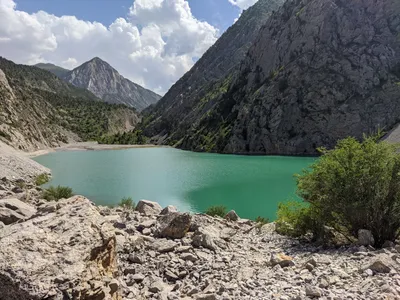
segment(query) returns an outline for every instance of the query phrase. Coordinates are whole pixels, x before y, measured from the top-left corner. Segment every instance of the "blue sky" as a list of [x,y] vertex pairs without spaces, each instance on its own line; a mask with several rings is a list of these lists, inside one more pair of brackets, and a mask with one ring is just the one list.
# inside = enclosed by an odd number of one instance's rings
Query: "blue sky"
[[187,72],[228,27],[232,25],[244,9],[255,3],[258,0],[0,0],[0,55],[17,63],[34,64],[41,62],[55,64],[68,69],[73,69],[96,56],[108,62],[125,77],[160,94],[164,94],[179,78]]
[[[108,26],[118,17],[126,17],[128,12],[134,1],[132,0],[15,0],[18,9],[30,13],[34,13],[40,10],[46,11],[46,12],[57,16],[70,15],[76,16],[79,19],[85,20],[93,22],[96,21]],[[238,16],[240,12],[240,8],[231,4],[228,0],[188,0],[192,12],[195,17],[202,21],[206,21],[210,24],[219,29],[220,33],[226,30],[234,21]]]

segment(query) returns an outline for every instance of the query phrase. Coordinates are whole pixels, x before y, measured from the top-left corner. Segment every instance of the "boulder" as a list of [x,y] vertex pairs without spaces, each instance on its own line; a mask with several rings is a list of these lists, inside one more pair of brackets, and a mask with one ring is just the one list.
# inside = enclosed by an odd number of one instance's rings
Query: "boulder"
[[191,222],[191,215],[187,213],[181,213],[175,212],[159,217],[157,221],[157,226],[155,234],[158,237],[162,237],[174,239],[182,239],[189,230]]
[[164,239],[162,239],[155,241],[151,246],[151,248],[161,253],[164,253],[173,251],[177,245],[178,244],[173,241]]
[[358,232],[358,243],[359,245],[368,246],[373,246],[375,243],[375,241],[371,231],[363,229],[360,229]]
[[305,289],[306,295],[306,296],[318,298],[322,296],[322,294],[321,290],[317,287],[309,285],[306,285]]
[[232,210],[230,211],[226,214],[224,218],[227,220],[233,221],[237,221],[239,220],[239,216],[237,214],[234,210]]
[[161,213],[162,209],[162,207],[156,202],[145,200],[140,200],[135,209],[137,211],[145,215],[157,215]]
[[217,250],[217,246],[216,242],[218,237],[212,232],[204,228],[200,227],[194,234],[192,238],[192,245],[196,247],[202,247],[207,248],[211,250]]
[[117,272],[115,247],[116,239],[112,226],[106,222],[89,200],[80,196],[62,200],[60,207],[57,211],[41,216],[37,216],[24,222],[7,226],[0,232],[0,299],[16,299],[20,300],[39,299],[119,299],[120,295],[115,290],[115,286],[109,287],[110,280],[104,281],[105,277],[112,279]]
[[162,215],[166,215],[171,213],[178,212],[177,208],[175,206],[169,205],[163,209],[160,214]]
[[14,223],[18,221],[28,219],[32,217],[32,216],[36,214],[36,210],[34,207],[14,198],[9,199],[0,199],[0,221],[7,225]]

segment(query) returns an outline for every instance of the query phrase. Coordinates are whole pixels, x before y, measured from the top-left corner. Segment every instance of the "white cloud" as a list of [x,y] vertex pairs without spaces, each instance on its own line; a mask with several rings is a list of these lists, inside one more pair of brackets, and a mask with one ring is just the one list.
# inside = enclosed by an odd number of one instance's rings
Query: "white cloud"
[[229,0],[230,3],[238,7],[242,10],[246,9],[255,4],[258,0]]
[[79,20],[73,16],[66,16],[58,17],[42,11],[31,14],[18,10],[14,0],[0,0],[0,55],[20,63],[32,64],[40,62],[50,62],[66,68],[72,68],[96,56],[106,60],[124,76],[157,92],[163,93],[193,65],[195,59],[200,56],[216,41],[218,30],[206,22],[199,21],[192,15],[188,2],[184,0],[136,0],[130,9],[128,19],[118,18],[107,28],[102,23]]

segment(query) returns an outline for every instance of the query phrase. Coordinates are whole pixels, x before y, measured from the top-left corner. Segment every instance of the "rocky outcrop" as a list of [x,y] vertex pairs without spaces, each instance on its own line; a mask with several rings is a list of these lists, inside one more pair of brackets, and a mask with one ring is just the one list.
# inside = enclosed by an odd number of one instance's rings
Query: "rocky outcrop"
[[[125,208],[97,207],[81,196],[55,202],[36,201],[37,212],[30,219],[20,223],[5,225],[0,223],[0,300],[73,299],[116,299],[120,300],[169,299],[173,300],[184,299],[275,299],[278,295],[280,299],[353,299],[360,300],[395,299],[400,296],[400,264],[398,246],[376,251],[370,246],[351,245],[335,249],[326,249],[276,234],[273,224],[264,225],[260,231],[254,222],[247,220],[232,221],[200,214],[190,215],[178,212],[146,214]],[[178,230],[183,233],[172,238],[159,235],[160,229],[169,227],[174,234]]]
[[36,211],[34,207],[14,198],[9,198],[7,199],[0,199],[0,220],[3,224],[8,225],[19,221],[23,221],[35,215]]
[[[45,215],[34,217],[24,222],[7,226],[0,231],[0,299],[5,300],[58,299],[120,299],[118,291],[118,285],[113,279],[117,273],[116,254],[116,239],[113,227],[100,215],[96,207],[88,199],[78,196],[73,198],[61,201],[56,204],[56,209]],[[46,203],[41,205],[40,209],[44,210],[44,206],[52,206],[54,203]]]
[[109,64],[97,57],[96,57],[69,72],[63,76],[64,80],[78,87],[87,89],[106,102],[117,104],[123,104],[134,108],[140,111],[152,104],[154,104],[162,97],[157,94],[138,85],[123,77],[113,68]]

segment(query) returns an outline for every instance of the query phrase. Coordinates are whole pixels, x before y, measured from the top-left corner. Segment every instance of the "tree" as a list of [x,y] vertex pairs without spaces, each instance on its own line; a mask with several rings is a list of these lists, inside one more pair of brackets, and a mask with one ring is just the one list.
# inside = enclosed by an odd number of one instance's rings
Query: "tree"
[[313,228],[314,233],[318,234],[322,233],[321,226],[328,225],[340,230],[344,228],[355,237],[360,229],[370,230],[375,238],[376,246],[382,246],[386,240],[394,241],[398,234],[400,226],[400,160],[399,147],[384,141],[379,141],[380,135],[365,138],[360,142],[353,138],[347,138],[339,142],[333,150],[320,149],[322,156],[307,170],[297,177],[298,195],[310,204],[308,211],[313,214],[308,216],[312,221],[313,226],[318,228]]

